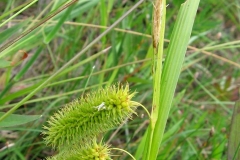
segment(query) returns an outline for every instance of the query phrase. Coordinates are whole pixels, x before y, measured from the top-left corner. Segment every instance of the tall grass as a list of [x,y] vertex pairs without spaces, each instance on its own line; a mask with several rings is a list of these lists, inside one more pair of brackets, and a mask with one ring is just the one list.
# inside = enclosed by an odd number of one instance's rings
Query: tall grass
[[[151,38],[152,28],[152,11],[158,6],[147,1],[143,3],[116,26],[108,27],[115,23],[123,15],[128,12],[135,3],[131,1],[109,1],[97,0],[76,2],[72,7],[66,9],[32,31],[28,30],[60,8],[69,1],[61,0],[47,4],[42,1],[30,6],[31,2],[15,1],[1,1],[0,6],[4,6],[1,15],[0,42],[1,46],[10,40],[15,38],[23,32],[28,34],[0,53],[1,63],[10,64],[13,55],[20,50],[25,50],[28,54],[28,58],[20,61],[18,65],[5,68],[0,71],[0,106],[5,115],[0,119],[9,118],[11,113],[26,115],[44,115],[36,121],[30,121],[22,126],[1,127],[1,145],[0,159],[42,159],[55,153],[43,143],[41,134],[43,125],[50,115],[70,101],[103,85],[109,85],[116,82],[129,83],[132,91],[137,91],[138,95],[134,100],[140,102],[150,110],[152,110],[152,102],[157,104],[150,121],[143,110],[139,108],[137,112],[139,116],[104,135],[104,141],[109,142],[115,147],[123,148],[133,154],[139,160],[144,154],[144,159],[223,159],[227,157],[226,152],[227,137],[231,116],[233,101],[235,96],[236,84],[240,77],[239,70],[239,41],[236,41],[239,27],[237,11],[239,10],[237,2],[226,2],[211,0],[200,3],[190,39],[190,33],[194,15],[196,11],[197,1],[187,1],[185,5],[189,3],[194,6],[189,8],[190,14],[184,15],[184,7],[179,8],[184,1],[177,1],[167,2],[169,7],[163,7],[163,12],[166,8],[166,19],[162,15],[162,25],[159,36],[158,50],[153,50]],[[129,155],[114,151],[113,155],[113,159],[130,159]],[[157,55],[156,60],[152,71],[152,55]],[[146,131],[147,127],[154,123],[154,128],[148,128],[149,136]],[[8,135],[4,134],[3,130],[8,130]],[[180,46],[175,45],[177,41],[181,42]],[[163,60],[163,70],[161,75],[161,67]],[[96,38],[102,34],[102,39]],[[91,48],[86,49],[91,43]],[[8,150],[5,145],[9,144]],[[164,0],[162,6],[166,5]],[[185,51],[188,46],[187,54]]]
[[[147,150],[143,156],[143,159],[149,160],[157,158],[158,151],[162,140],[166,124],[177,84],[187,47],[190,37],[192,28],[198,7],[199,1],[186,1],[181,7],[170,39],[170,43],[168,47],[167,56],[165,61],[164,67],[162,71],[162,61],[164,38],[165,25],[166,1],[156,1],[155,6],[153,24],[153,28],[158,28],[153,30],[153,37],[159,37],[159,46],[153,45],[154,50],[155,50],[153,58],[153,93],[152,116],[150,122],[149,133],[146,139],[145,150]],[[160,34],[160,37],[156,35]],[[153,43],[154,45],[154,38]]]

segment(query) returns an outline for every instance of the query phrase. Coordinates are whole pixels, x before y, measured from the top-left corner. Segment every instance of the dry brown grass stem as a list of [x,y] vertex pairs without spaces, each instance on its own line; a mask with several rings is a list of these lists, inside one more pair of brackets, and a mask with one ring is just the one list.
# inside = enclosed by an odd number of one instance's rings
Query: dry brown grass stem
[[[239,64],[228,59],[215,54],[211,52],[205,51],[204,49],[200,49],[192,46],[188,46],[188,48],[193,50],[195,51],[199,51],[208,56],[214,57],[214,58],[222,61],[226,63],[228,63],[239,68],[240,68],[240,64]],[[83,26],[97,28],[106,29],[109,27],[105,26],[101,26],[92,24],[81,23],[71,22],[65,22],[65,24],[80,26]],[[147,34],[145,34],[134,31],[123,29],[118,28],[114,28],[114,30],[121,32],[123,32],[135,35],[143,36],[149,38],[151,38],[151,35]],[[12,20],[15,22],[20,22],[23,20]],[[164,39],[164,41],[169,43],[170,41],[168,39]],[[58,22],[55,21],[49,21],[54,24]],[[39,20],[35,20],[33,21],[37,21]]]
[[162,0],[156,0],[154,4],[153,3],[154,8],[153,19],[153,28],[152,26],[153,30],[152,32],[153,44],[153,48],[157,48],[158,46],[159,40],[160,28],[162,21],[162,17],[163,11],[162,13],[163,7]]

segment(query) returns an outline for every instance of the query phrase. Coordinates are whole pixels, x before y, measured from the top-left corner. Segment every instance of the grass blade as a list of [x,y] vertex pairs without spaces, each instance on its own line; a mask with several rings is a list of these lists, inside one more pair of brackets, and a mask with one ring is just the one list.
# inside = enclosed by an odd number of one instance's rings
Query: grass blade
[[[164,66],[162,74],[161,85],[160,96],[161,94],[160,100],[160,104],[158,113],[158,117],[154,131],[153,135],[152,146],[150,152],[150,156],[149,160],[153,160],[156,159],[159,149],[163,136],[170,109],[174,95],[175,90],[181,70],[188,44],[197,10],[200,0],[187,0],[181,7],[173,31],[168,49],[167,55]],[[157,73],[161,73],[161,71],[157,71]],[[153,89],[158,89],[157,87]]]
[[134,10],[145,0],[141,0],[137,3],[122,16],[117,20],[106,30],[89,44],[82,50],[77,54],[69,61],[56,72],[40,85],[29,94],[23,99],[19,102],[12,108],[2,116],[0,118],[0,122],[2,121],[10,115],[17,109],[25,102],[29,99],[36,93],[43,88],[47,84],[63,71],[69,66],[76,60],[91,47],[96,43],[109,32],[115,27],[116,27],[118,23],[119,23]]
[[165,21],[166,17],[166,1],[164,0],[157,0],[155,2],[153,16],[153,36],[152,34],[153,40],[153,57],[152,61],[153,65],[152,71],[153,77],[153,93],[152,110],[149,129],[148,128],[148,133],[145,145],[145,150],[143,155],[143,159],[149,159],[151,155],[152,146],[153,140],[153,136],[156,124],[157,119],[158,119],[160,103],[160,88],[162,72],[162,67],[164,44]]
[[44,43],[49,44],[50,41],[54,38],[56,34],[59,30],[62,25],[68,17],[71,12],[73,7],[75,6],[73,5],[69,7],[64,14],[60,19],[56,25],[49,34],[45,37],[44,42]]
[[[2,52],[8,48],[21,39],[26,36],[37,28],[44,23],[62,11],[71,5],[76,2],[76,0],[72,0],[72,1],[64,5],[56,11],[52,13],[48,16],[40,21],[35,25],[28,30],[27,30],[13,39],[8,42],[1,47],[0,48],[0,53]],[[6,55],[6,53],[1,53],[3,54],[0,54],[0,58]]]
[[[0,127],[10,127],[18,125],[20,125],[36,120],[40,118],[42,116],[40,115],[22,115],[12,114],[3,121],[0,123]],[[4,115],[5,114],[4,112],[0,112],[0,116]]]
[[228,159],[231,160],[236,160],[240,159],[240,138],[239,134],[240,128],[240,101],[237,101],[235,105],[232,117],[231,126],[230,134],[229,138],[228,149]]
[[39,0],[33,0],[32,2],[28,4],[23,8],[15,14],[6,20],[2,23],[0,24],[0,28],[1,27],[6,24],[6,23],[10,21],[14,18],[25,10],[38,1]]

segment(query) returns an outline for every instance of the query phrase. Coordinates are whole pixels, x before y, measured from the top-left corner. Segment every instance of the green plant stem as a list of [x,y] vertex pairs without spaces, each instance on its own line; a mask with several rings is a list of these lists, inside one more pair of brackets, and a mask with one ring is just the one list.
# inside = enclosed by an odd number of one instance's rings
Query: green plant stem
[[7,23],[19,14],[21,13],[32,5],[38,1],[39,0],[33,0],[32,2],[28,4],[23,8],[12,16],[6,20],[2,23],[0,24],[0,28],[1,27]]
[[[110,68],[96,72],[93,73],[92,76],[111,71],[117,68],[121,68],[129,65],[136,64],[144,62],[150,61],[150,59],[144,59],[142,60],[136,61],[124,64]],[[63,83],[65,83],[77,80],[83,79],[89,77],[87,76],[81,76],[79,77],[73,78],[57,82],[49,84],[44,87],[48,87],[53,86]],[[10,98],[8,97],[4,97],[4,99],[1,99],[0,104],[2,104],[15,98],[19,96],[19,94],[15,93],[14,92],[14,97]],[[1,105],[1,108],[5,108],[9,108],[17,104],[9,104],[11,105],[6,105],[3,107]],[[36,84],[28,88],[30,90],[31,90],[37,86],[39,84],[40,84],[42,83],[38,83],[38,84]],[[78,93],[74,91],[70,91],[72,92],[66,95],[69,95],[71,94]],[[27,103],[28,104],[34,101],[36,100],[31,100],[31,102],[30,101],[26,101],[25,104]],[[51,96],[52,98],[57,96]],[[41,97],[40,99],[36,99],[38,100],[42,99],[43,100]],[[61,74],[57,75],[60,76],[61,76]],[[25,93],[25,94],[30,92],[31,91]],[[105,83],[106,82],[102,83],[105,84]],[[98,86],[100,86],[99,84]],[[13,96],[12,94],[11,96]],[[108,81],[107,82],[108,84]],[[61,94],[62,96],[62,93]]]
[[[9,15],[14,12],[27,5],[29,5],[27,4],[34,2],[31,0],[29,1],[28,1],[20,5],[15,8],[8,11],[4,13],[0,16],[0,20],[1,20]],[[7,8],[8,7],[5,7],[5,11]]]
[[[160,15],[153,15],[155,16],[159,16],[157,20],[158,20],[160,26],[158,31],[157,32],[159,33],[152,33],[155,34],[159,34],[158,45],[155,49],[153,45],[153,66],[152,70],[153,78],[153,94],[152,111],[150,121],[150,125],[147,131],[148,132],[147,137],[147,139],[145,145],[145,151],[143,157],[144,160],[149,160],[150,158],[150,153],[152,149],[153,137],[154,132],[157,119],[158,119],[160,104],[160,89],[162,70],[162,61],[164,45],[164,35],[165,29],[166,9],[166,2],[167,1],[163,0],[159,4],[159,6],[155,6],[153,7],[158,7],[161,12]],[[157,19],[153,20],[156,21],[156,20]],[[152,23],[155,24],[155,22]]]
[[161,97],[159,105],[158,117],[156,123],[152,139],[152,144],[148,160],[155,160],[159,151],[159,147],[160,147],[167,121],[172,102],[179,77],[184,59],[192,29],[198,6],[200,0],[187,0],[181,7],[175,24],[168,48],[167,55],[164,65],[161,81],[161,91],[160,93]]
[[[4,51],[6,49],[11,46],[18,41],[33,31],[41,25],[59,13],[68,7],[76,2],[78,0],[72,0],[72,1],[66,4],[61,7],[56,11],[51,14],[47,17],[40,21],[35,25],[28,30],[27,30],[12,40],[11,40],[5,44],[1,47],[0,48],[0,53]],[[4,54],[0,54],[0,58],[1,58],[7,54],[7,52]]]
[[65,69],[69,66],[76,60],[91,47],[96,43],[104,36],[109,32],[115,27],[116,27],[118,23],[119,23],[134,10],[145,0],[141,0],[137,3],[122,16],[116,21],[106,30],[89,44],[82,50],[78,53],[69,61],[57,71],[45,81],[23,99],[19,102],[12,108],[1,117],[0,118],[0,122],[4,120],[5,118],[11,114],[29,99],[36,93],[40,90],[47,84],[52,80]]
[[118,150],[126,153],[134,160],[136,160],[133,155],[132,155],[128,152],[125,150],[118,148],[111,148],[111,150]]
[[85,91],[89,83],[89,81],[93,73],[93,71],[95,68],[95,66],[93,66],[90,74],[88,77],[85,85],[84,88],[82,95],[83,97],[85,92]]
[[73,4],[72,6],[70,6],[59,20],[58,22],[47,36],[45,37],[44,42],[44,43],[49,44],[50,41],[55,37],[56,33],[57,33],[64,22],[68,17],[70,14],[74,6]]
[[151,116],[146,107],[139,103],[138,105],[139,105],[144,109],[150,119],[151,117]]
[[240,139],[239,135],[240,121],[240,101],[239,99],[236,103],[234,108],[233,111],[230,130],[228,144],[228,150],[227,155],[229,160],[239,160],[240,158]]

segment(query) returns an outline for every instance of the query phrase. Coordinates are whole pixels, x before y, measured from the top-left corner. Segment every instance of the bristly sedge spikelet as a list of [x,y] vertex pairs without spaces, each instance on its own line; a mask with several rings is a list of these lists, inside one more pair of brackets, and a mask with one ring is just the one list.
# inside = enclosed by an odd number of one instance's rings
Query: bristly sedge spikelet
[[115,85],[101,89],[95,92],[87,94],[86,97],[72,102],[68,104],[62,109],[53,115],[49,120],[47,126],[44,126],[45,132],[42,134],[45,134],[45,140],[47,144],[55,148],[61,148],[62,146],[77,143],[82,140],[87,141],[91,139],[100,133],[108,130],[118,125],[123,122],[126,118],[130,118],[136,107],[139,106],[139,103],[131,100],[135,93],[130,93],[128,85],[121,87],[119,83],[118,85]]
[[112,160],[110,156],[110,151],[109,147],[101,142],[100,144],[97,144],[95,140],[88,144],[84,144],[84,146],[80,145],[73,145],[73,146],[61,151],[60,153],[52,157],[46,159],[49,160]]

